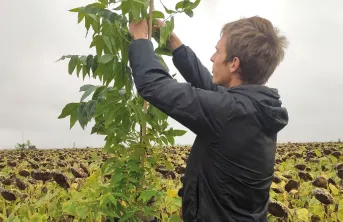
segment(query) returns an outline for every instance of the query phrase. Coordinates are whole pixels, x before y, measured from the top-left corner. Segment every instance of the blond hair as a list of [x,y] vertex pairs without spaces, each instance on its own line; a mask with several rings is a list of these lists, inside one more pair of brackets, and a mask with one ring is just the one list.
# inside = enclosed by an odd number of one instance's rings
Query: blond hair
[[285,50],[289,44],[286,37],[279,35],[279,30],[273,26],[269,20],[256,16],[248,18],[243,18],[233,22],[224,25],[221,31],[221,36],[225,35],[227,41],[226,44],[227,45],[226,50],[227,56],[225,62],[232,61],[233,57],[238,57],[240,60],[240,77],[243,82],[250,84],[265,84],[273,73],[278,65],[284,58]]

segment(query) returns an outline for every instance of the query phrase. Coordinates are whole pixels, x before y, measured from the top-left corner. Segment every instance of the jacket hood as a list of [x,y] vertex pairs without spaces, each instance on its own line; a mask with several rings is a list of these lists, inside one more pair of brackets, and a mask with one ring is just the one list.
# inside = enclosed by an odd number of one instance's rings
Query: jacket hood
[[287,109],[283,107],[281,107],[282,103],[280,99],[280,96],[277,89],[266,87],[268,86],[256,85],[244,85],[231,88],[232,91],[242,94],[250,98],[253,102],[258,111],[260,121],[265,128],[275,133],[279,132],[282,129],[288,124],[289,119]]

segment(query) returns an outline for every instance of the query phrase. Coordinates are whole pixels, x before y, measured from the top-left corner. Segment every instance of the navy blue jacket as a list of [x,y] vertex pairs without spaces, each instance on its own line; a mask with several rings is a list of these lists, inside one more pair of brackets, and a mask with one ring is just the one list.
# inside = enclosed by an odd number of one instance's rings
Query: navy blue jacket
[[261,85],[245,85],[229,88],[213,85],[210,72],[205,68],[191,49],[184,45],[173,51],[173,63],[188,83],[178,82],[171,77],[154,53],[154,49],[151,40],[139,39],[132,42],[129,49],[129,58],[135,84],[139,94],[150,103],[183,125],[196,134],[196,138],[188,157],[182,192],[182,216],[184,221],[199,221],[210,222],[233,221],[267,221],[269,193],[274,171],[274,164],[277,141],[277,133],[288,124],[288,114],[286,109],[281,106],[280,97],[277,90]]

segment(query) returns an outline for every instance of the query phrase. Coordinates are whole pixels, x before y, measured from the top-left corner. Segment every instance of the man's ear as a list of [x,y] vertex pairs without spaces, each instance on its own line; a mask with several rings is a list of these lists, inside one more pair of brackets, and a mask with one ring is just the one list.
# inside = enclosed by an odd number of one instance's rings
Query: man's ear
[[240,59],[238,57],[234,57],[230,63],[230,71],[231,73],[238,72],[240,67]]

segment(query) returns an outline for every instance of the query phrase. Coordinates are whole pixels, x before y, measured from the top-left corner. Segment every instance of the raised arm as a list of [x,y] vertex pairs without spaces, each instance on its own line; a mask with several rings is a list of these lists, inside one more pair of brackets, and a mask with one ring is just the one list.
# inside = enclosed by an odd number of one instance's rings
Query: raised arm
[[154,52],[153,46],[151,41],[146,39],[139,39],[133,41],[130,45],[129,53],[130,65],[132,69],[134,81],[138,92],[142,97],[154,106],[174,119],[198,135],[205,135],[209,137],[219,137],[222,125],[225,121],[229,108],[235,102],[229,93],[211,91],[193,87],[188,83],[180,83],[173,79],[160,62]]
[[168,48],[172,51],[173,57],[173,62],[175,66],[187,82],[191,83],[192,86],[206,90],[217,91],[224,91],[225,89],[224,87],[218,86],[212,83],[212,76],[206,67],[202,63],[190,47],[184,45],[175,33],[172,33],[168,41]]

